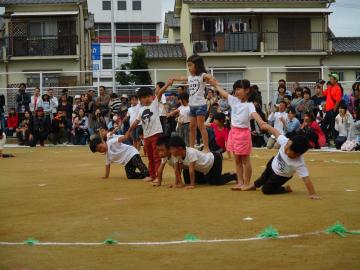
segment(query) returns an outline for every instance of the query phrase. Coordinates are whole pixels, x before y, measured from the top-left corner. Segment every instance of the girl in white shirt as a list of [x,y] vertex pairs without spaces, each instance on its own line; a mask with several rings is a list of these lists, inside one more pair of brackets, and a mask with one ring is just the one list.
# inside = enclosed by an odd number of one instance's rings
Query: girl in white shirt
[[207,103],[205,97],[205,90],[206,82],[208,82],[212,75],[206,73],[206,71],[204,63],[203,58],[197,55],[191,55],[187,60],[187,64],[190,76],[186,77],[176,77],[171,80],[178,81],[188,81],[189,87],[189,91],[190,121],[190,130],[189,141],[190,147],[194,147],[195,143],[196,133],[197,128],[199,129],[201,134],[204,146],[204,151],[209,152],[208,136],[205,124],[205,119],[207,112]]
[[335,130],[339,133],[336,139],[335,140],[335,145],[337,149],[340,149],[342,145],[347,139],[350,133],[351,127],[352,126],[354,122],[353,118],[349,112],[348,113],[347,107],[345,104],[341,103],[339,106],[339,114],[336,116],[335,121]]
[[239,80],[234,83],[233,88],[235,96],[230,95],[227,91],[222,88],[215,79],[211,79],[210,84],[214,86],[221,96],[227,99],[231,109],[231,117],[232,127],[230,131],[227,146],[227,150],[234,153],[237,173],[237,180],[238,184],[232,190],[242,190],[243,187],[249,185],[252,174],[252,168],[250,159],[250,155],[252,148],[251,132],[250,123],[251,117],[255,120],[261,129],[266,124],[258,114],[253,103],[247,102],[250,95],[251,95],[250,84],[249,80]]

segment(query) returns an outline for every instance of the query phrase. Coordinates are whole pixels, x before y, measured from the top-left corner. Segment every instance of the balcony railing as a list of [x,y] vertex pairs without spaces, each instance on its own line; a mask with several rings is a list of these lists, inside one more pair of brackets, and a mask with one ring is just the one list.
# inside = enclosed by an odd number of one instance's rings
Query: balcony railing
[[261,32],[248,32],[226,33],[211,33],[203,32],[191,34],[191,40],[193,43],[193,49],[194,53],[219,52],[260,52],[260,47],[261,41],[264,45],[264,52],[326,52],[328,49],[328,33],[324,32],[298,32],[294,31],[293,33],[269,32],[259,33]]
[[[158,43],[160,40],[161,39],[157,36],[116,36],[115,38],[115,42],[118,43]],[[93,42],[100,43],[111,43],[111,36],[96,36]]]
[[41,36],[9,37],[9,56],[54,56],[73,55],[77,54],[76,44],[77,44],[77,35],[67,35],[57,36],[53,35],[51,36]]

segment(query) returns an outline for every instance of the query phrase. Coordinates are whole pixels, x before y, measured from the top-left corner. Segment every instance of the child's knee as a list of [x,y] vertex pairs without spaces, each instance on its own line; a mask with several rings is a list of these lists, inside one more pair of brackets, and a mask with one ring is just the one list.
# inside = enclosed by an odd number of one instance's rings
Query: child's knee
[[271,188],[265,185],[264,185],[261,190],[263,191],[261,192],[265,195],[268,195],[273,194],[273,193]]

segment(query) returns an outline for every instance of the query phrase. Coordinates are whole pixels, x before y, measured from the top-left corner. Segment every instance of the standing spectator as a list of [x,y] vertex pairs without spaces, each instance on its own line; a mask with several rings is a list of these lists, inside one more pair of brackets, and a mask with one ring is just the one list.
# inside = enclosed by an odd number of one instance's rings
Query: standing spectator
[[5,97],[2,93],[0,96],[0,129],[5,130],[5,112],[4,108],[5,104]]
[[311,95],[311,92],[309,88],[305,87],[304,86],[303,97],[303,98],[299,103],[296,109],[297,113],[298,111],[300,115],[300,120],[302,123],[305,115],[305,114],[312,113],[314,108],[314,104],[313,100],[310,99]]
[[30,111],[26,111],[22,120],[19,124],[17,129],[16,130],[16,135],[18,140],[18,144],[21,145],[29,145],[29,137],[30,133],[29,129],[30,123],[32,120],[31,112]]
[[218,100],[214,93],[215,92],[211,89],[208,89],[207,94],[206,100],[207,106],[207,111],[209,116],[209,114],[211,109],[214,104],[217,103],[217,99]]
[[188,92],[185,85],[178,85],[176,88],[176,92],[178,96],[185,94],[189,93]]
[[74,145],[85,145],[89,136],[88,135],[88,119],[83,109],[80,109],[78,113],[78,115],[74,120],[73,127],[75,134],[74,141]]
[[275,107],[277,105],[282,101],[284,101],[284,97],[286,96],[286,86],[282,84],[278,87],[277,93],[274,96],[272,103]]
[[230,108],[230,104],[229,106],[227,99],[225,99],[225,98],[221,96],[218,102],[220,110],[220,112],[225,113],[225,112],[229,112]]
[[37,111],[38,109],[43,107],[41,95],[40,97],[40,89],[36,87],[34,90],[34,94],[35,95],[31,96],[31,101],[29,105],[30,107],[30,111],[33,112]]
[[81,101],[82,103],[81,99],[81,95],[75,95],[74,100],[74,102],[72,106],[72,112],[76,114],[78,114],[79,110],[82,108]]
[[321,103],[326,99],[323,95],[323,89],[321,84],[316,84],[315,88],[315,93],[311,98],[314,104],[313,114],[316,116],[318,113],[319,112]]
[[55,116],[57,113],[57,111],[59,104],[58,98],[55,96],[54,95],[54,90],[50,88],[50,89],[47,90],[47,94],[49,95],[50,99],[51,106],[52,110],[52,116]]
[[360,106],[360,81],[357,85],[356,89],[354,91],[354,107],[356,108]]
[[30,128],[29,126],[30,133],[29,138],[31,147],[35,147],[39,140],[40,146],[44,146],[45,140],[47,139],[50,129],[50,125],[51,125],[50,121],[46,118],[44,116],[44,112],[42,108],[39,108],[35,113],[35,115],[30,123]]
[[299,104],[302,102],[303,98],[303,89],[300,87],[299,87],[295,89],[295,96],[291,102],[291,107],[295,108],[296,112],[298,118],[301,119],[300,117],[300,113],[297,109]]
[[29,105],[31,101],[31,98],[29,94],[27,93],[26,92],[26,85],[23,83],[21,83],[19,89],[18,93],[16,95],[17,111],[19,119],[19,121],[21,121],[25,113],[25,112],[30,110]]
[[67,142],[68,138],[68,124],[65,116],[65,112],[59,111],[56,116],[52,119],[51,126],[51,132],[49,136],[49,141],[53,144],[55,145],[59,143],[60,144],[64,144]]
[[[250,120],[251,131],[252,143],[253,147],[261,147],[265,146],[265,142],[264,133],[261,129],[257,122],[253,119]],[[266,119],[265,113],[262,110],[262,106],[260,105],[261,99],[260,101],[259,96],[256,96],[254,102],[253,102],[257,113],[258,113],[264,122],[268,121]]]
[[90,101],[91,101],[95,102],[96,100],[95,91],[93,89],[89,89],[87,92],[88,98],[90,103]]
[[119,99],[117,94],[113,93],[110,96],[109,109],[110,107],[110,115],[111,119],[114,115],[118,115],[120,113],[120,109],[122,101]]
[[67,102],[71,105],[72,105],[74,100],[72,96],[69,96],[68,91],[68,89],[64,88],[62,91],[62,95],[65,95],[66,97]]
[[349,101],[349,105],[348,109],[351,114],[355,117],[356,108],[359,106],[360,90],[360,83],[357,82],[352,85],[352,92]]
[[[284,125],[285,124],[287,120],[286,105],[284,101],[283,101],[279,103],[279,111],[277,112],[273,112],[269,115],[268,120],[269,122],[273,123],[274,128],[279,131],[281,135],[285,134]],[[276,138],[272,135],[269,139],[267,143],[267,148],[270,149],[274,148],[279,150],[280,146],[276,141]]]
[[48,94],[44,94],[42,97],[42,106],[44,110],[44,114],[46,118],[52,119],[53,117],[52,111],[53,112],[51,105],[52,107],[52,104],[50,100],[50,96]]
[[[256,100],[259,105],[260,105],[262,111],[263,106],[262,95],[260,90],[259,89],[258,85],[252,85],[251,88],[254,98],[253,96],[253,100]],[[249,101],[250,103],[250,98]],[[286,89],[286,86],[285,87]]]
[[329,86],[327,88],[323,93],[323,94],[326,98],[326,114],[324,119],[323,120],[322,127],[324,132],[327,137],[327,142],[329,143],[331,137],[335,139],[336,137],[337,139],[337,133],[335,129],[335,119],[337,110],[342,99],[342,95],[343,95],[342,91],[338,83],[339,77],[337,74],[333,73],[329,74],[330,82]]
[[104,118],[101,113],[100,109],[96,109],[95,113],[94,113],[92,122],[93,124],[92,129],[93,127],[94,132],[98,131],[98,129],[106,127],[106,122]]
[[88,131],[89,131],[89,135],[92,135],[94,132],[94,125],[93,120],[95,109],[95,103],[92,97],[89,93],[84,96],[84,106],[85,114],[88,118],[89,122],[89,126]]
[[11,108],[8,115],[7,124],[6,135],[9,136],[13,136],[13,134],[18,126],[18,114],[16,112],[15,108]]
[[350,134],[350,131],[353,124],[353,118],[349,112],[348,112],[346,104],[342,103],[340,103],[339,108],[339,113],[336,117],[335,120],[335,124],[334,129],[338,132],[338,136],[335,139],[335,143],[336,149],[340,149],[342,145],[347,139]]
[[108,124],[110,115],[109,103],[110,101],[110,97],[106,92],[106,90],[104,86],[100,86],[99,89],[100,95],[97,97],[96,102],[96,108],[99,109],[100,109],[102,115]]
[[72,117],[72,106],[69,102],[68,104],[68,99],[66,95],[64,94],[63,94],[60,99],[59,105],[58,107],[58,111],[62,111],[65,112],[65,116],[68,121],[68,123],[71,123]]

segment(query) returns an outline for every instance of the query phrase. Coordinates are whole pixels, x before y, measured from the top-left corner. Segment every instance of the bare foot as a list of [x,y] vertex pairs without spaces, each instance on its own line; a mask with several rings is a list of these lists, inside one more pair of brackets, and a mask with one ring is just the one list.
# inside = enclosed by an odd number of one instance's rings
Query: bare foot
[[255,191],[256,189],[255,185],[254,184],[250,184],[248,185],[244,185],[242,188],[243,191]]
[[205,148],[202,150],[202,152],[207,153],[211,152],[210,151],[210,149],[208,148],[203,147]]
[[144,177],[144,182],[152,182],[154,179],[151,177],[146,177],[145,179]]
[[244,187],[243,183],[238,183],[238,184],[231,188],[231,190],[236,191],[242,191],[243,186]]
[[182,188],[185,186],[183,184],[179,184],[173,183],[175,184],[171,184],[170,183],[169,188]]
[[160,179],[156,179],[152,181],[152,186],[157,187],[161,186],[161,184],[159,180]]
[[193,185],[188,185],[184,188],[189,189],[194,189],[196,187]]
[[285,185],[287,186],[284,186],[286,192],[290,193],[293,192],[293,191],[289,185]]

